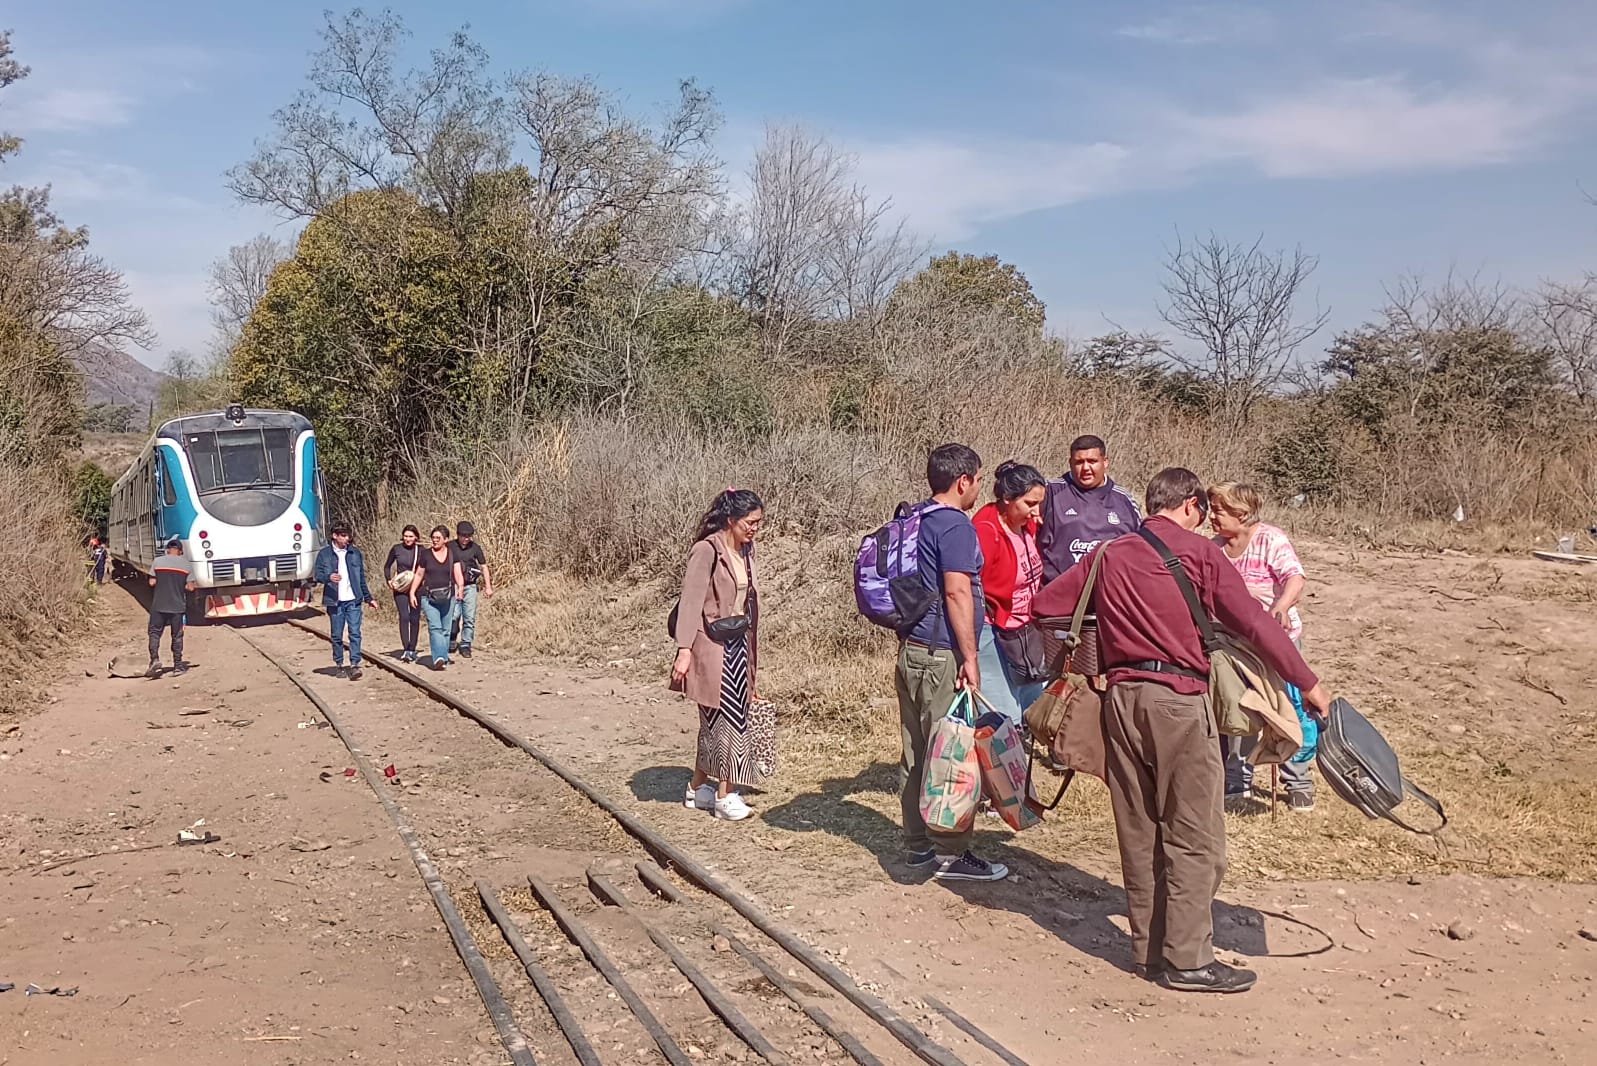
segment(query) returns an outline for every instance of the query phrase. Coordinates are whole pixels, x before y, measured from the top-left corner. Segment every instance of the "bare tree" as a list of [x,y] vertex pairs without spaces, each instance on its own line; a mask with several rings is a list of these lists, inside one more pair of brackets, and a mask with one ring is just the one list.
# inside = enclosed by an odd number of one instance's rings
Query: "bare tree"
[[734,292],[761,320],[767,353],[780,354],[791,348],[797,331],[823,319],[861,319],[874,326],[895,286],[908,276],[924,252],[902,226],[890,220],[890,201],[874,199],[852,179],[856,161],[824,139],[798,127],[769,127],[749,172],[748,200],[732,255]]
[[1597,398],[1597,276],[1589,275],[1579,283],[1545,283],[1536,294],[1531,307],[1537,340],[1551,350],[1569,388],[1582,404],[1589,405]]
[[270,235],[260,234],[243,244],[230,247],[226,255],[212,263],[207,287],[211,299],[213,324],[222,337],[223,344],[229,346],[238,337],[258,302],[265,294],[273,273],[291,254],[288,246]]
[[[720,167],[708,145],[721,120],[710,95],[690,81],[680,83],[677,101],[653,124],[628,114],[617,100],[590,81],[527,72],[514,79],[513,122],[526,137],[534,156],[530,163],[497,179],[477,197],[478,209],[492,212],[472,237],[490,250],[502,281],[470,315],[473,350],[500,366],[512,419],[519,422],[534,391],[550,331],[558,324],[567,328],[567,368],[578,385],[609,393],[607,382],[625,382],[619,392],[631,392],[639,357],[630,339],[656,299],[649,291],[687,278],[709,242],[714,217],[724,192]],[[603,288],[596,305],[576,310],[588,290]],[[608,314],[626,318],[595,328]],[[629,339],[617,349],[610,346],[618,336]]]
[[1247,423],[1255,405],[1279,386],[1298,348],[1324,326],[1330,312],[1318,308],[1304,320],[1296,316],[1296,305],[1319,260],[1296,247],[1291,253],[1264,251],[1262,236],[1251,244],[1231,243],[1213,234],[1191,243],[1178,236],[1176,247],[1167,254],[1160,315],[1180,335],[1202,346],[1202,353],[1191,357],[1175,353],[1175,360],[1205,378],[1214,390],[1219,415],[1228,427],[1237,428]]
[[243,202],[266,205],[290,217],[312,218],[350,192],[362,188],[405,189],[451,216],[461,208],[473,177],[505,167],[511,142],[495,84],[486,74],[487,54],[463,32],[454,33],[446,47],[432,51],[428,68],[400,73],[395,68],[397,50],[408,35],[399,17],[388,11],[372,18],[357,8],[340,19],[328,12],[321,49],[314,54],[309,79],[312,86],[275,114],[276,132],[270,140],[258,144],[253,158],[229,172],[229,186]]
[[74,356],[96,344],[150,346],[154,335],[143,312],[131,306],[129,290],[119,271],[88,249],[86,232],[57,229],[54,233],[34,233],[0,242],[0,311],[36,335],[46,337],[65,355]]

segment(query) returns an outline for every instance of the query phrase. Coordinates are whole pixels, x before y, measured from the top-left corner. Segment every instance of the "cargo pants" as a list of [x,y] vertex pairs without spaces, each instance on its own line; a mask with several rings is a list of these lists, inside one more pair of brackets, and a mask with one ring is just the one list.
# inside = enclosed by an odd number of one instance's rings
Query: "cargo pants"
[[895,671],[895,687],[899,706],[902,748],[900,771],[902,816],[905,846],[912,853],[934,850],[939,856],[958,856],[970,848],[973,832],[949,833],[929,829],[919,812],[928,740],[937,723],[946,716],[955,696],[958,666],[955,654],[952,650],[933,651],[923,646],[905,642],[900,650]]

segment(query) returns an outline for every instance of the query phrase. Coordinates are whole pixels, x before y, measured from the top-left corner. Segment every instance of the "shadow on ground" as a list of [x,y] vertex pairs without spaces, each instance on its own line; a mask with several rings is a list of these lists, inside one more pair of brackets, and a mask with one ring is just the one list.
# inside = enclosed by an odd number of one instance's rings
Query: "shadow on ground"
[[[1068,863],[1046,857],[1019,845],[1026,839],[980,817],[973,848],[984,857],[1008,864],[1014,877],[994,884],[951,882],[944,887],[974,905],[1015,913],[1080,951],[1129,972],[1133,963],[1130,937],[1110,919],[1126,915],[1124,890]],[[795,833],[825,833],[842,838],[875,856],[885,874],[898,884],[920,884],[930,880],[928,873],[906,865],[899,823],[853,798],[870,792],[897,801],[900,771],[896,765],[878,761],[853,777],[824,780],[818,789],[761,812],[761,820],[768,825]],[[1218,901],[1214,905],[1216,947],[1243,955],[1261,956],[1269,954],[1264,916],[1255,909]],[[685,775],[672,780],[686,784]]]

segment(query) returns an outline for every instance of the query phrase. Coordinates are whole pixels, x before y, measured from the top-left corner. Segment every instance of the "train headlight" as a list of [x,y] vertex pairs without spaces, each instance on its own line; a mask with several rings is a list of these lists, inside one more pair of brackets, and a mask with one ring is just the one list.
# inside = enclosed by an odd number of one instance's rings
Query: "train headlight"
[[207,549],[204,553],[204,558],[210,560],[213,556],[213,552]]
[[202,540],[201,543],[202,548],[209,548],[212,546],[208,540]]

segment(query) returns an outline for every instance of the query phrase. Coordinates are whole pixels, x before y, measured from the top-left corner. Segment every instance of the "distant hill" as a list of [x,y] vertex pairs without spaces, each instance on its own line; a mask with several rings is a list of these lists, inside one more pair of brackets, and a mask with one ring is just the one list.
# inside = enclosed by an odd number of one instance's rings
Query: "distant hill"
[[142,412],[150,402],[156,400],[166,375],[147,366],[130,355],[110,347],[96,346],[80,354],[75,361],[84,378],[86,389],[86,402],[91,405],[101,403],[135,406]]

